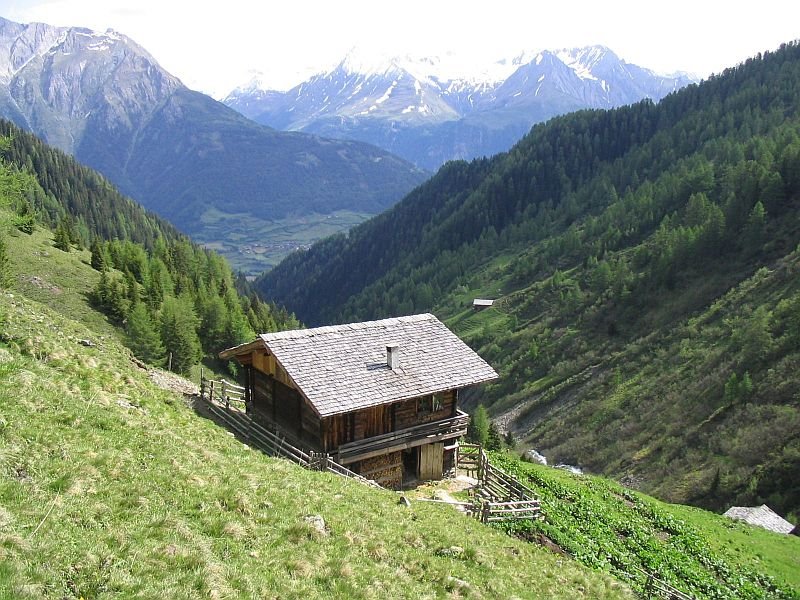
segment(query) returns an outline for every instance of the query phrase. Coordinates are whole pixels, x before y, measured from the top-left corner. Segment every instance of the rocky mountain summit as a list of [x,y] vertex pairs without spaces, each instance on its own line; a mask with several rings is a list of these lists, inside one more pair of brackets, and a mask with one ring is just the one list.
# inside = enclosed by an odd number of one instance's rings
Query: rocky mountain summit
[[648,98],[657,100],[693,81],[685,74],[663,76],[623,60],[607,47],[592,47],[523,53],[484,65],[463,65],[452,56],[427,58],[376,56],[354,50],[329,71],[317,75],[286,92],[266,89],[258,77],[230,93],[223,102],[252,119],[278,129],[311,132],[334,137],[366,141],[391,151],[425,168],[435,169],[447,160],[490,155],[507,149],[536,123],[560,114],[586,108],[612,108]]
[[40,23],[20,24],[0,18],[0,114],[104,174],[128,195],[171,220],[186,233],[202,235],[208,220],[204,215],[236,214],[275,219],[291,214],[328,214],[339,209],[373,214],[389,206],[426,177],[426,173],[387,152],[360,142],[332,140],[301,133],[285,133],[257,124],[211,98],[186,88],[178,78],[165,71],[147,51],[124,35],[111,30],[101,33],[78,27],[54,27]]

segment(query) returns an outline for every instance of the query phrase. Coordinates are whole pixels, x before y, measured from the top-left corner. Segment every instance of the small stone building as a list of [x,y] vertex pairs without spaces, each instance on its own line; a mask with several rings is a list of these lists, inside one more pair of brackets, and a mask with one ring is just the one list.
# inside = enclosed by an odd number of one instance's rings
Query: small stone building
[[252,417],[281,431],[291,443],[303,449],[329,453],[337,462],[387,487],[400,487],[404,479],[438,479],[453,466],[456,441],[466,433],[468,416],[457,407],[459,389],[498,377],[494,370],[432,314],[423,314],[375,321],[265,334],[251,342],[220,352],[221,359],[235,359],[245,367],[248,407]]

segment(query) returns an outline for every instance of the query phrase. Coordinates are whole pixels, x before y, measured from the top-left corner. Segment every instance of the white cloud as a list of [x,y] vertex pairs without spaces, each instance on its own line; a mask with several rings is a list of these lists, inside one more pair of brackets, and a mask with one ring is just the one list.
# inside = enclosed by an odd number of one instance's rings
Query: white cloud
[[35,20],[58,25],[79,25],[101,30],[111,27],[131,37],[153,54],[162,65],[192,87],[219,95],[248,79],[250,71],[261,70],[271,82],[285,87],[338,61],[350,47],[358,46],[396,53],[442,53],[449,49],[470,56],[496,58],[525,50],[605,44],[627,60],[662,72],[687,70],[704,76],[731,66],[756,53],[800,36],[800,4],[774,0],[761,0],[757,10],[737,3],[678,0],[658,4],[631,0],[604,2],[577,0],[568,3],[497,0],[490,2],[408,0],[390,6],[362,0],[271,2],[256,3],[234,0],[211,4],[185,0],[89,0],[13,1],[3,16],[26,23]]

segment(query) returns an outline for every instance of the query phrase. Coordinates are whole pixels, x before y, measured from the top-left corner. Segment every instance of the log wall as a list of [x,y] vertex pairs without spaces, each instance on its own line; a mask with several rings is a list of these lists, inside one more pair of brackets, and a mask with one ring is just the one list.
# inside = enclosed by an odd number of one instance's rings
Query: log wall
[[429,422],[445,419],[456,415],[457,395],[456,390],[449,390],[435,395],[438,400],[439,406],[438,410],[432,410],[435,400],[431,395],[412,399],[397,403],[393,405],[394,415],[394,426],[392,430],[398,430]]
[[321,441],[322,426],[318,416],[296,389],[261,371],[258,367],[267,364],[262,361],[254,361],[254,367],[250,375],[252,395],[252,412],[255,420],[273,426],[277,426],[305,446],[315,450],[322,450]]
[[457,414],[457,390],[451,390],[437,394],[438,408],[434,409],[434,398],[430,396],[415,398],[387,405],[372,407],[348,413],[328,417],[322,420],[321,429],[323,437],[323,447],[325,451],[334,452],[343,444],[370,438],[426,423],[450,418]]

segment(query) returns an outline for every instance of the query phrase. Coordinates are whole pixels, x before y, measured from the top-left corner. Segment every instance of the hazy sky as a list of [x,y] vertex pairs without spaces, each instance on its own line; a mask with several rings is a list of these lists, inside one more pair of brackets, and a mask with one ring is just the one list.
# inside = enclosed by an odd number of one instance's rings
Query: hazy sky
[[250,78],[251,71],[261,71],[275,87],[287,89],[309,75],[331,66],[353,46],[384,52],[432,55],[452,51],[469,60],[496,59],[523,51],[604,44],[628,61],[660,72],[689,71],[703,77],[738,63],[757,52],[777,48],[780,43],[800,38],[800,3],[796,0],[761,0],[757,2],[686,0],[655,2],[643,0],[542,1],[401,0],[391,3],[356,0],[215,1],[187,0],[3,0],[0,16],[22,23],[38,21],[56,25],[79,25],[102,31],[110,27],[131,37],[188,86],[219,97]]

